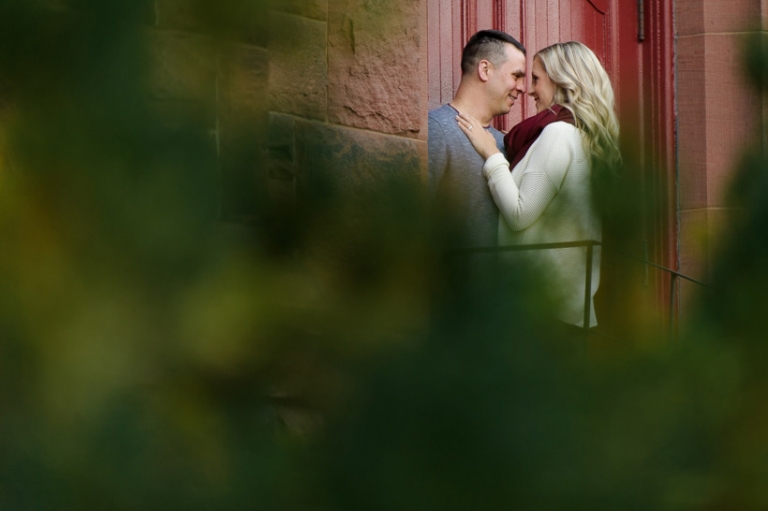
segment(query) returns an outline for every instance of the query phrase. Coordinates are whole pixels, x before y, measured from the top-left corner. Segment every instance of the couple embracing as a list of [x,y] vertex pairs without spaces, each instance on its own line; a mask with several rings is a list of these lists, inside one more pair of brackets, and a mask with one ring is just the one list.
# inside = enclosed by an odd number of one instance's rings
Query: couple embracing
[[[533,58],[530,86],[526,84],[526,51],[522,44],[505,32],[487,30],[476,33],[463,49],[461,81],[453,101],[429,113],[429,191],[438,205],[450,205],[450,235],[455,247],[469,248],[590,241],[601,241],[603,231],[593,183],[603,174],[619,165],[618,124],[614,110],[614,96],[609,78],[594,53],[583,44],[575,41],[555,44],[539,51]],[[585,246],[531,251],[525,260],[539,271],[544,279],[545,292],[554,307],[553,316],[564,324],[584,327],[585,305],[590,308],[588,328],[597,325],[592,301],[600,280],[600,247],[596,245],[592,259],[591,296],[585,297],[587,251]],[[505,135],[490,126],[494,117],[508,113],[515,102],[527,92],[535,101],[537,114],[522,121]]]

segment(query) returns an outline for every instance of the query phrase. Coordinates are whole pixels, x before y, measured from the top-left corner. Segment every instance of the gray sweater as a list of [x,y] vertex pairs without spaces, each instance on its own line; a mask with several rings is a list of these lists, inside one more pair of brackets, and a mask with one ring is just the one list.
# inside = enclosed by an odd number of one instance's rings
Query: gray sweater
[[[473,147],[466,136],[459,128],[456,119],[457,111],[448,104],[429,112],[428,119],[429,192],[440,215],[442,231],[450,246],[467,247],[496,246],[499,213],[489,190],[487,181],[483,174],[484,160]],[[496,136],[498,148],[503,151],[503,135],[495,128],[487,128]]]

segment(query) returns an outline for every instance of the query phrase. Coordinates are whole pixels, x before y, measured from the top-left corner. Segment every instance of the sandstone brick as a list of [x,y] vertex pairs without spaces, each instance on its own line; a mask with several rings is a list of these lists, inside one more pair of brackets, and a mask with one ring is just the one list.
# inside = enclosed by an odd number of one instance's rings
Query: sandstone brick
[[[680,211],[680,248],[679,271],[688,276],[704,282],[709,282],[711,262],[709,256],[707,210],[703,209]],[[681,311],[681,317],[686,318],[697,302],[701,297],[701,291],[698,285],[684,281],[679,284],[679,299]]]
[[675,4],[675,14],[677,34],[681,36],[700,34],[704,31],[704,0],[677,0]]
[[302,242],[302,247],[330,278],[342,279],[345,284],[358,285],[399,266],[401,268],[416,255],[408,248],[414,239],[423,240],[422,185],[419,178],[418,140],[296,119],[296,230]]
[[709,236],[708,212],[706,208],[686,210],[680,211],[680,230],[681,234],[680,245],[680,264],[681,272],[691,277],[707,281],[710,273]]
[[420,188],[420,162],[418,142],[410,139],[367,132],[314,122],[296,120],[296,161],[298,194],[301,200],[339,201],[362,205],[372,212],[375,204],[384,204],[397,199],[396,194],[387,193],[396,189],[409,192]]
[[327,20],[328,0],[271,0],[271,8],[277,11],[294,14],[318,20]]
[[759,30],[762,26],[765,30],[765,25],[761,21],[761,14],[764,15],[765,6],[763,0],[732,0],[728,2],[719,2],[704,0],[678,0],[675,5],[677,25],[677,31],[679,35],[689,35],[705,33],[734,32],[739,32],[747,30]]
[[216,64],[215,51],[210,40],[204,37],[172,31],[162,31],[150,30],[148,34],[150,49],[150,77],[149,81],[150,93],[154,98],[205,102],[210,103],[215,102],[216,86]]
[[768,31],[768,4],[765,0],[761,0],[761,29],[764,31]]
[[750,143],[756,140],[761,130],[761,112],[759,107],[761,99],[748,82],[742,66],[742,46],[743,40],[741,34],[706,34],[705,39],[705,59],[706,65],[705,80],[706,88],[707,158],[706,175],[708,183],[707,206],[731,206],[727,202],[727,192],[731,179],[743,153]]
[[721,2],[703,1],[704,7],[704,31],[708,33],[721,32],[739,32],[747,30],[756,30],[760,29],[761,13],[761,0],[731,0],[728,2]]
[[710,206],[727,206],[727,190],[734,170],[747,143],[755,139],[760,129],[761,111],[754,105],[760,105],[760,99],[750,86],[741,67],[741,36],[737,34],[703,34],[679,38],[678,47],[678,106],[681,207],[686,208],[700,208]]
[[326,118],[328,73],[326,60],[326,23],[281,13],[271,13],[270,49],[270,67],[269,92],[271,108],[279,112],[294,114],[305,118],[322,119]]
[[75,0],[45,0],[37,3],[39,7],[46,9],[52,15],[59,16],[77,13],[84,14],[88,17],[94,16],[100,18],[118,15],[121,23],[153,25],[155,18],[155,9],[154,0],[133,0],[122,5],[114,2],[86,2]]
[[219,108],[222,122],[232,122],[240,125],[254,123],[262,129],[266,126],[267,98],[269,65],[269,53],[264,49],[242,45],[229,44],[223,47],[219,54]]
[[192,30],[200,30],[202,26],[201,20],[196,8],[196,3],[189,0],[155,0],[155,11],[156,15],[155,24],[159,27],[175,29]]
[[269,42],[269,14],[268,5],[265,0],[255,2],[252,7],[242,14],[244,17],[245,22],[239,25],[239,38],[244,41],[253,44],[266,48]]
[[157,169],[168,177],[174,175],[186,183],[179,189],[182,195],[177,195],[170,182],[164,191],[170,200],[177,199],[186,196],[188,200],[194,200],[194,212],[209,220],[217,219],[219,206],[217,169],[218,165],[218,154],[215,133],[215,111],[208,105],[193,101],[155,100],[150,100],[149,105],[152,115],[148,130],[152,145],[151,152],[162,168]]
[[201,102],[169,100],[152,100],[152,110],[156,113],[154,118],[159,124],[159,128],[167,132],[182,132],[190,129],[208,134],[215,144],[216,111],[213,104],[206,104]]
[[[703,208],[707,201],[707,183],[705,171],[707,164],[707,138],[705,83],[705,57],[704,40],[703,35],[680,37],[678,44],[678,100],[678,140],[680,179],[679,195],[681,208]],[[684,92],[698,90],[696,94]]]
[[[728,228],[741,213],[739,209],[725,208],[706,208],[682,211],[680,215],[680,229],[681,233],[680,248],[680,272],[708,284],[712,281],[712,269],[726,247],[725,244],[729,242],[728,236],[729,232]],[[684,314],[691,309],[695,302],[705,294],[713,291],[693,283],[681,283],[681,309]]]
[[257,210],[258,194],[266,176],[266,159],[265,145],[267,117],[268,57],[266,50],[242,45],[228,45],[223,47],[219,57],[218,118],[219,142],[219,161],[222,189],[222,212],[226,218],[254,216]]
[[295,183],[292,181],[288,181],[276,179],[266,179],[267,195],[269,199],[270,206],[276,211],[276,215],[284,218],[289,216],[290,212],[295,208]]
[[293,225],[296,219],[295,215],[296,211],[296,194],[295,183],[292,181],[285,181],[273,179],[266,179],[266,201],[262,216],[266,222],[270,223],[271,230],[275,231],[278,230],[286,234],[295,232],[295,225]]
[[387,133],[417,136],[426,124],[426,104],[421,93],[426,81],[421,68],[421,42],[419,29],[421,14],[421,3],[408,0],[337,0],[329,4],[329,118],[332,122]]
[[295,125],[294,118],[290,116],[276,113],[270,113],[269,118],[267,144],[269,155],[269,177],[273,179],[284,181],[293,181],[295,173],[294,162],[295,151],[294,136]]
[[190,31],[205,34],[221,39],[245,42],[266,48],[268,38],[268,30],[267,26],[268,14],[267,0],[236,0],[225,2],[210,2],[203,0],[155,0],[155,22],[158,27]]
[[259,214],[260,230],[260,244],[272,253],[288,255],[293,254],[299,239],[297,234],[295,182],[267,178],[264,183],[264,191],[262,195]]

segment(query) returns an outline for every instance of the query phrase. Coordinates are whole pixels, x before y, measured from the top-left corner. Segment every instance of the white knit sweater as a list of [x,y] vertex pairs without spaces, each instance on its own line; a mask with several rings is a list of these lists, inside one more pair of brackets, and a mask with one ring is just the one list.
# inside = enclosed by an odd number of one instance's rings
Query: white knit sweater
[[[484,171],[494,200],[500,210],[498,241],[499,246],[592,240],[601,241],[601,223],[592,203],[590,161],[585,149],[581,131],[570,123],[556,122],[547,126],[510,174],[508,162],[501,153],[494,154],[485,162]],[[533,263],[540,271],[545,281],[547,294],[556,307],[555,316],[566,323],[583,327],[587,248],[575,248],[539,250],[526,253],[525,260]],[[594,248],[593,257],[591,293],[593,298],[598,287],[600,278],[600,246]],[[597,325],[592,297],[590,303],[590,327]],[[521,259],[510,256],[511,261]]]

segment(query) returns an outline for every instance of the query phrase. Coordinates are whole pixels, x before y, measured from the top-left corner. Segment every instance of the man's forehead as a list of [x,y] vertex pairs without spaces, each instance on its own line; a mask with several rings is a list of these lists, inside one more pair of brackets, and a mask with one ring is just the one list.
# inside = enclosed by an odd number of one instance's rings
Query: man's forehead
[[505,52],[508,56],[517,55],[525,57],[524,53],[521,50],[511,43],[505,41],[504,46],[504,50]]
[[525,75],[526,60],[526,56],[517,48],[511,44],[505,44],[505,50],[506,60],[503,65],[513,68],[513,72],[517,74],[518,72]]

